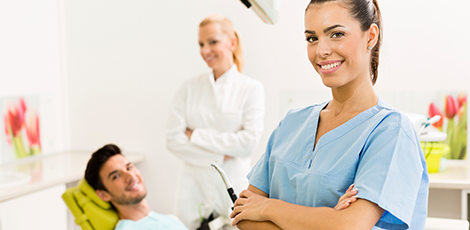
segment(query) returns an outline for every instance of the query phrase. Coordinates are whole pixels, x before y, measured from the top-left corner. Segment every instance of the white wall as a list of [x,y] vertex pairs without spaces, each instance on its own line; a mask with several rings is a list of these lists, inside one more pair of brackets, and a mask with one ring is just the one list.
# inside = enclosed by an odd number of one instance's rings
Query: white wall
[[[61,152],[68,148],[67,111],[66,98],[66,70],[64,18],[64,8],[62,0],[45,0],[41,1],[29,0],[1,0],[0,5],[0,106],[4,105],[2,99],[9,99],[21,96],[31,96],[38,100],[38,109],[40,120],[42,154]],[[0,146],[0,164],[13,160],[13,156],[2,157],[2,146]],[[0,129],[4,129],[3,114],[1,115]],[[1,106],[0,111],[4,111],[3,106]],[[0,145],[5,141],[1,140]],[[2,133],[1,138],[5,138]]]
[[[39,114],[40,120],[42,154],[49,154],[65,151],[68,147],[67,113],[66,72],[64,17],[64,9],[63,0],[0,0],[0,103],[1,119],[0,124],[1,136],[0,145],[5,142],[3,113],[6,99],[16,99],[20,96],[25,98],[27,106],[33,105]],[[50,230],[65,229],[66,225],[66,207],[60,196],[65,190],[64,184],[51,187],[9,200],[0,203],[0,229],[46,229]],[[16,159],[8,145],[0,146],[0,165],[8,163]],[[48,174],[48,167],[43,166],[44,170],[35,175],[40,177]],[[31,97],[36,103],[29,104]],[[25,138],[23,143],[28,143]],[[5,149],[10,150],[1,152]]]
[[[126,151],[146,153],[146,160],[139,165],[147,184],[151,208],[159,212],[172,213],[180,162],[165,147],[165,126],[172,97],[181,84],[188,78],[209,70],[200,57],[197,42],[198,23],[205,17],[216,12],[226,15],[239,31],[243,42],[246,61],[245,73],[262,81],[266,88],[267,108],[264,134],[260,144],[253,154],[254,161],[260,157],[270,133],[280,120],[280,93],[287,90],[304,90],[308,89],[328,92],[307,60],[303,30],[303,16],[307,1],[284,0],[280,19],[274,27],[266,25],[250,10],[246,10],[239,0],[180,0],[176,1],[148,0],[127,1],[119,0],[70,0],[66,2],[68,68],[70,100],[71,149],[94,150],[109,142],[116,143]],[[470,2],[463,0],[444,1],[430,0],[401,0],[393,1],[381,0],[384,22],[385,37],[377,88],[381,90],[406,89],[468,89],[470,82],[465,66],[469,63],[470,46],[467,40],[470,34],[468,28]],[[311,98],[312,103],[319,101]]]

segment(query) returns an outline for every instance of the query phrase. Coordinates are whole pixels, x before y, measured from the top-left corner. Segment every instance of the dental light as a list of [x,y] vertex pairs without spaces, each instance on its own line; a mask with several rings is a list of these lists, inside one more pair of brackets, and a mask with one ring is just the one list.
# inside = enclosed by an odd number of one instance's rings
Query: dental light
[[255,12],[265,23],[274,25],[277,21],[279,19],[280,13],[280,0],[241,0],[242,3],[248,8],[252,7]]

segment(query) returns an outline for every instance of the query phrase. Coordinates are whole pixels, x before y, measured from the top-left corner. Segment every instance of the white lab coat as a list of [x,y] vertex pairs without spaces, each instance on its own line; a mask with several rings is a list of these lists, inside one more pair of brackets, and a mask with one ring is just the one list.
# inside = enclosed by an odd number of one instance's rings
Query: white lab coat
[[[185,82],[174,98],[169,119],[167,133],[167,148],[184,162],[183,170],[179,185],[178,193],[177,212],[178,216],[189,229],[196,229],[200,224],[198,210],[199,205],[204,204],[200,208],[202,216],[207,217],[214,211],[224,217],[226,222],[230,223],[229,215],[231,211],[232,203],[222,179],[215,169],[210,166],[212,162],[217,161],[218,165],[225,171],[237,195],[249,185],[246,176],[251,168],[250,155],[259,141],[263,131],[264,123],[265,104],[264,88],[261,82],[239,72],[234,64],[230,69],[215,81],[212,73],[192,78]],[[186,128],[193,130],[190,141],[185,134]],[[224,155],[231,155],[234,159],[224,160]]]

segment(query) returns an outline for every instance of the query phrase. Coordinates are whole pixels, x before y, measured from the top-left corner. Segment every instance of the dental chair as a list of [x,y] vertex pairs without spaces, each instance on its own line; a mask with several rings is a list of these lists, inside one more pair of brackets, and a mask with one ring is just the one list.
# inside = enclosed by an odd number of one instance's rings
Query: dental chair
[[78,186],[67,189],[62,195],[62,198],[72,213],[75,219],[75,223],[80,226],[84,230],[113,230],[119,218],[117,213],[110,203],[102,200],[97,196],[95,190],[89,185],[85,179],[79,181]]

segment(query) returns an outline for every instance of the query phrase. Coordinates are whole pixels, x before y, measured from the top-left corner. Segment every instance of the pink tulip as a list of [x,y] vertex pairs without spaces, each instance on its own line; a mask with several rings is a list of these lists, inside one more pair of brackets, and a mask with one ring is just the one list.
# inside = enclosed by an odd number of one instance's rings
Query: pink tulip
[[11,139],[8,128],[8,125],[9,123],[7,114],[4,114],[4,121],[5,131],[7,142],[8,144],[12,144]]
[[22,129],[24,126],[25,114],[26,108],[27,110],[26,104],[23,98],[21,96],[18,101],[18,104],[16,105],[19,116],[20,117],[21,127]]
[[433,124],[433,126],[439,129],[441,129],[443,125],[443,117],[444,117],[442,113],[437,106],[433,103],[431,103],[429,107],[428,114],[429,117],[431,118],[435,116],[435,115],[439,115],[441,116],[440,120]]
[[458,100],[457,98],[459,105],[460,106],[461,106],[465,103],[467,103],[467,95],[463,93],[460,93],[458,96]]
[[30,147],[39,147],[40,149],[40,134],[39,117],[35,110],[30,108],[25,113],[25,127],[27,135],[30,145]]
[[447,95],[445,105],[445,114],[448,119],[453,119],[455,115],[456,115],[459,108],[459,104],[458,103],[454,98],[452,95]]
[[465,111],[465,107],[463,106],[461,107],[460,107],[457,113],[457,115],[459,119],[460,120],[462,116]]
[[20,97],[19,100],[19,105],[20,111],[24,114],[27,108],[26,109],[26,104],[23,98]]
[[7,117],[8,123],[8,125],[10,125],[13,135],[13,137],[16,137],[19,133],[21,131],[22,125],[20,114],[17,109],[17,107],[10,103],[8,103],[7,106],[7,110],[8,110],[7,114],[8,118]]
[[11,142],[14,148],[17,158],[22,158],[28,156],[25,150],[22,139],[22,135],[21,131],[23,126],[22,118],[21,117],[23,113],[22,110],[23,107],[20,105],[17,106],[8,101],[7,106],[7,111],[5,115],[5,120]]

